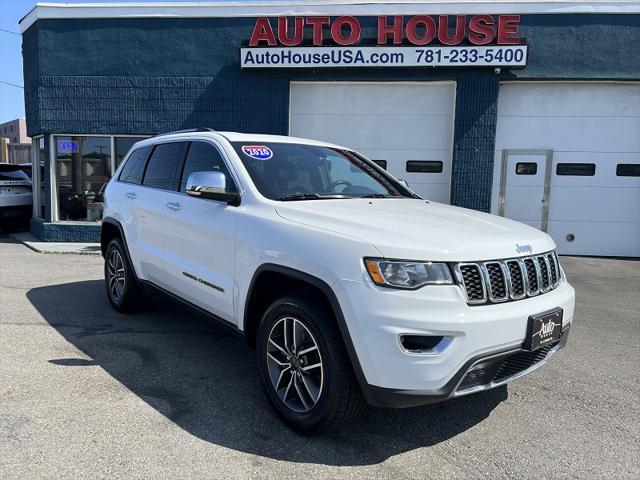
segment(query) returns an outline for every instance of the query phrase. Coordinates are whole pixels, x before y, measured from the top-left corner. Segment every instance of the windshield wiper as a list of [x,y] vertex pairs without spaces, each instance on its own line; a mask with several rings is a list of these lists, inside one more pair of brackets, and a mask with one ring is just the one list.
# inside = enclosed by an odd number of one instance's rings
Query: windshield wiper
[[313,200],[334,199],[338,199],[353,198],[352,196],[337,194],[317,194],[295,194],[282,196],[276,198],[276,200],[283,201],[292,201]]
[[401,198],[398,196],[381,194],[365,194],[358,197],[361,198]]

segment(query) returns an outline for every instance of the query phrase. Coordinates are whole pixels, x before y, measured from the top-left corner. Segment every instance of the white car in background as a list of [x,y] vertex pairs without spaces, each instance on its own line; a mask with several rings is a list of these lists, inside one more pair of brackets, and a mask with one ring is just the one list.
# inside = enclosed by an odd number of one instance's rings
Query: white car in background
[[0,163],[0,221],[10,219],[27,219],[31,217],[32,213],[32,184],[31,180],[20,165],[4,163]]
[[574,291],[564,277],[552,237],[529,226],[497,216],[424,200],[380,167],[349,148],[298,138],[200,130],[159,136],[136,143],[105,189],[102,234],[106,291],[113,308],[126,312],[144,304],[145,290],[160,291],[217,320],[247,339],[257,352],[257,366],[266,394],[276,412],[290,425],[303,433],[314,434],[338,428],[367,402],[376,406],[404,407],[435,402],[499,386],[537,370],[566,343],[574,311]]

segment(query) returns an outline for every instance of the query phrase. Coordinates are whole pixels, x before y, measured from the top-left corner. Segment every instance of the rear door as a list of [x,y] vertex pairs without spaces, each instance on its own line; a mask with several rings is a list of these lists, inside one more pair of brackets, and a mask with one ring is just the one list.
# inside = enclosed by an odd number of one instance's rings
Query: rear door
[[165,289],[166,285],[162,264],[164,220],[171,212],[169,202],[170,193],[178,188],[179,182],[179,175],[185,146],[185,142],[169,142],[156,145],[147,163],[143,178],[142,184],[136,191],[132,200],[131,219],[136,235],[134,239],[137,263],[142,277]]
[[230,173],[221,150],[216,144],[206,141],[195,141],[190,144],[185,160],[180,184],[176,191],[169,194],[165,201],[171,204],[171,210],[165,216],[164,245],[164,254],[163,261],[167,286],[170,291],[198,306],[228,321],[234,321],[233,301],[235,253],[235,241],[234,234],[238,208],[219,201],[197,198],[186,195],[186,182],[191,173],[205,171],[221,171],[227,178],[227,189],[236,189],[235,183]]

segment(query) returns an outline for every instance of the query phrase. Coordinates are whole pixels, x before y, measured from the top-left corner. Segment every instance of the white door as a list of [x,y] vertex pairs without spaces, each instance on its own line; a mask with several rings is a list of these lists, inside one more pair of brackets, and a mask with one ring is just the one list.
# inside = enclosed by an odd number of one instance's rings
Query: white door
[[[557,82],[518,82],[501,85],[499,97],[492,212],[499,213],[501,168],[501,161],[504,151],[523,149],[553,151],[553,160],[548,177],[549,182],[548,231],[557,242],[559,253],[585,255],[640,256],[640,83]],[[520,202],[540,203],[538,192],[530,191]],[[509,201],[505,198],[504,213],[509,216]]]
[[228,185],[234,185],[220,151],[211,143],[193,141],[188,148],[180,183],[175,192],[168,192],[164,201],[171,204],[171,211],[167,212],[164,219],[164,246],[163,263],[167,288],[184,299],[228,321],[234,321],[233,303],[235,258],[235,241],[234,232],[238,208],[219,201],[191,197],[185,194],[188,176],[192,173],[202,171],[219,171],[227,175]]
[[292,82],[290,88],[290,135],[326,141],[348,147],[360,152],[385,167],[396,178],[405,179],[413,190],[426,198],[440,202],[449,203],[455,103],[455,82],[443,82],[405,83],[401,82],[369,83],[365,82]]
[[544,151],[515,151],[504,150],[502,155],[501,188],[501,193],[499,214],[544,230],[546,229],[545,218],[545,208],[547,201],[544,189],[547,159],[552,157]]

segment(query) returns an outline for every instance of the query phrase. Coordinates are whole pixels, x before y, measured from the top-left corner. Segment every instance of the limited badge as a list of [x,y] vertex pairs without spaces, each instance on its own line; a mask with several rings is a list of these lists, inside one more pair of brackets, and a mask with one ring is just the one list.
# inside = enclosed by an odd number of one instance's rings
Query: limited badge
[[267,146],[261,145],[248,145],[246,146],[242,146],[242,150],[244,154],[254,159],[259,160],[267,160],[273,157],[273,153]]

